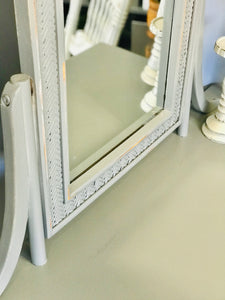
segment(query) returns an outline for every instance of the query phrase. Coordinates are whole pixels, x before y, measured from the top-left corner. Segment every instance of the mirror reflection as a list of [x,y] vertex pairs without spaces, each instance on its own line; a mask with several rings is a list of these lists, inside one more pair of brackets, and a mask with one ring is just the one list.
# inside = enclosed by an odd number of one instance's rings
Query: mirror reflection
[[[69,146],[70,180],[72,181],[84,173],[134,133],[146,124],[160,109],[158,98],[158,89],[165,89],[165,84],[159,88],[158,84],[161,47],[163,35],[164,1],[151,0],[148,14],[148,26],[144,26],[137,40],[145,40],[150,38],[150,51],[142,51],[149,52],[148,58],[132,53],[129,46],[125,49],[121,48],[121,35],[127,27],[131,28],[131,16],[133,7],[131,0],[91,0],[86,3],[87,11],[84,12],[82,0],[71,0],[68,13],[66,17],[65,34],[65,41],[68,113]],[[154,2],[156,8],[152,14],[151,2]],[[147,12],[139,8],[142,13],[146,20]],[[84,23],[81,29],[79,23]],[[135,31],[128,34],[135,35]]]

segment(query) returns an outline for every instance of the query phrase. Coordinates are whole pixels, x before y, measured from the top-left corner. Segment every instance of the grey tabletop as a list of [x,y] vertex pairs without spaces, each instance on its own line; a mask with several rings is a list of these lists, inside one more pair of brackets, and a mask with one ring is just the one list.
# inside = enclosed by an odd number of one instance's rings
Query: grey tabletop
[[34,267],[29,260],[29,250],[26,243],[15,273],[1,299],[6,300],[19,299],[53,299],[104,300],[126,299],[133,300],[141,299],[168,300],[223,300],[225,293],[224,279],[225,275],[225,225],[224,177],[225,171],[225,155],[224,146],[209,141],[200,133],[205,117],[192,111],[188,138],[182,138],[173,133],[166,139],[118,182],[55,236],[46,242],[48,261],[44,267]]

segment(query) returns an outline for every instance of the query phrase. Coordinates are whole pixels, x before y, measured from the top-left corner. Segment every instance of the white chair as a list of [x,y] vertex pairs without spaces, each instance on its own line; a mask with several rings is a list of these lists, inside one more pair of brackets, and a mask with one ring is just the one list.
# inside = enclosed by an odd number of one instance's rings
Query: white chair
[[70,54],[77,55],[98,43],[101,42],[111,45],[115,45],[117,44],[122,30],[128,15],[131,0],[91,0],[89,6],[87,15],[87,19],[83,30],[76,30],[81,4],[81,0],[71,0],[70,7],[67,19],[65,28],[66,58],[68,58]]
[[68,59],[70,55],[69,51],[69,47],[71,39],[76,29],[78,24],[79,18],[82,2],[82,0],[71,0],[65,26],[65,53],[66,59]]

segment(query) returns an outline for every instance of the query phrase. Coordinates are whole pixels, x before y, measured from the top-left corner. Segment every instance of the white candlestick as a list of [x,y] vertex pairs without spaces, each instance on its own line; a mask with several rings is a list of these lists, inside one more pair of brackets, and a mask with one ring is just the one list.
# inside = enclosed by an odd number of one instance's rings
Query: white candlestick
[[[207,118],[206,122],[203,124],[202,129],[203,132],[206,137],[215,142],[221,143],[225,144],[225,77],[222,84],[222,92],[218,107],[215,113]],[[215,45],[215,49],[216,53],[225,58],[225,37],[220,37],[217,41]]]
[[[158,65],[155,71],[155,75],[153,72],[147,74],[150,74],[148,75],[154,74],[154,76],[155,77],[148,76],[150,77],[147,78],[152,80],[153,89],[150,92],[146,93],[140,104],[141,107],[143,111],[147,113],[148,112],[152,110],[157,104],[158,85],[159,67]],[[160,59],[161,43],[163,27],[163,17],[158,17],[160,18],[155,18],[152,22],[150,28],[152,32],[156,35],[154,46],[155,46],[154,51],[151,56],[152,60],[155,58],[155,63],[159,64]],[[155,41],[160,40],[160,44],[159,44]],[[160,46],[158,48],[157,44],[158,45]]]
[[149,56],[148,62],[141,74],[141,79],[147,84],[154,86],[155,81],[159,67],[160,55],[161,51],[162,35],[162,29],[161,27],[161,32],[157,30],[155,30],[155,28],[154,24],[152,24],[155,20],[160,18],[163,17],[164,13],[165,4],[165,0],[161,0],[158,11],[157,16],[152,22],[149,29],[155,36],[154,40],[150,57]]

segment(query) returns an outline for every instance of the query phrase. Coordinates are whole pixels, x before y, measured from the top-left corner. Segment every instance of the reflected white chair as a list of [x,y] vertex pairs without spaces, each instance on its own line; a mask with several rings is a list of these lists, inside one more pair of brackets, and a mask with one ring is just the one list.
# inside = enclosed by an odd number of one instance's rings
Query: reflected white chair
[[98,43],[101,42],[111,45],[117,45],[121,32],[126,21],[130,5],[132,0],[91,0],[89,6],[87,15],[87,19],[83,30],[76,30],[81,4],[81,0],[71,0],[70,7],[65,28],[66,57],[68,59],[70,54],[77,55]]

